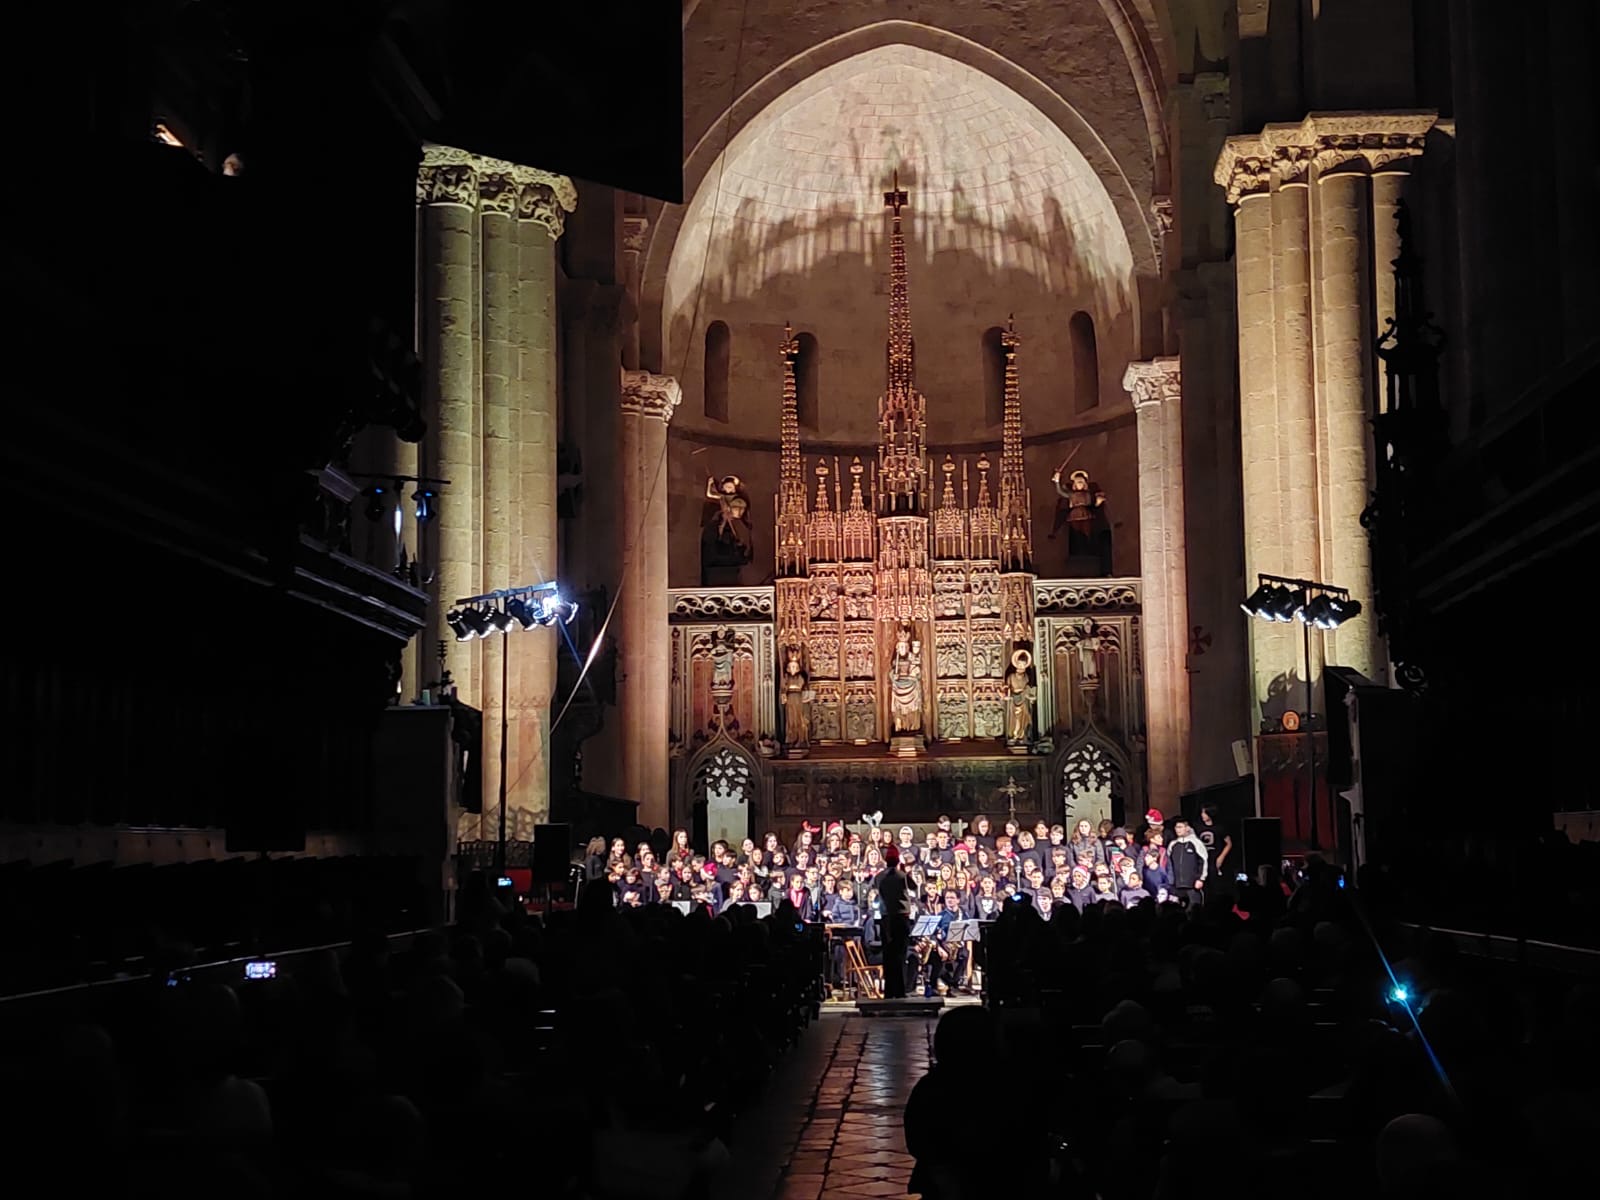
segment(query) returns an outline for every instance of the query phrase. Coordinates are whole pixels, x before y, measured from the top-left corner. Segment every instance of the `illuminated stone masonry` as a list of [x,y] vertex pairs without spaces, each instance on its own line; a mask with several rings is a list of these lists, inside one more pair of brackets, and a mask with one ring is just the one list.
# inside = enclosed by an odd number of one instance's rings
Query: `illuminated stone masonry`
[[[1380,393],[1372,346],[1394,306],[1390,262],[1397,254],[1393,218],[1411,167],[1437,122],[1435,112],[1312,113],[1299,122],[1266,125],[1260,133],[1227,138],[1213,172],[1235,212],[1246,578],[1265,572],[1327,581],[1349,589],[1368,611],[1313,643],[1312,678],[1320,676],[1321,655],[1382,682],[1388,661],[1371,616],[1372,571],[1367,539],[1359,520],[1374,478],[1369,427]],[[1275,728],[1299,681],[1297,634],[1286,624],[1250,622],[1255,715],[1264,732]]]
[[[415,183],[420,235],[418,340],[428,432],[419,453],[420,474],[451,480],[453,501],[441,507],[437,530],[439,569],[430,589],[438,624],[419,639],[418,655],[430,672],[439,646],[461,698],[484,713],[482,830],[494,830],[499,820],[492,804],[500,785],[501,655],[506,654],[508,833],[523,841],[550,812],[546,752],[556,662],[554,638],[529,636],[458,642],[442,628],[442,616],[455,598],[557,577],[555,243],[578,199],[574,185],[564,176],[439,145],[426,145]],[[463,814],[461,836],[480,837],[479,818]]]

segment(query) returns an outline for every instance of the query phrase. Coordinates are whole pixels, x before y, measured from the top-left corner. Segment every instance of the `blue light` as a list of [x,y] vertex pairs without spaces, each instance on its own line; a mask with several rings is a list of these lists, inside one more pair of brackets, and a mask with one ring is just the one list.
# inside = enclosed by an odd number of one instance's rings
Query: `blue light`
[[1410,993],[1408,988],[1402,984],[1396,984],[1390,992],[1390,999],[1394,1002],[1403,1005],[1408,1003]]

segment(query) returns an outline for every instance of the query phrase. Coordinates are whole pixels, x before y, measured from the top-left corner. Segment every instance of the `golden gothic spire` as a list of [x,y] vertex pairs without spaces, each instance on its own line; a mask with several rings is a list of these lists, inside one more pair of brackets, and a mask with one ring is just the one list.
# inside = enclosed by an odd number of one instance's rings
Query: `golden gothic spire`
[[806,570],[805,525],[805,485],[800,448],[794,361],[799,349],[791,327],[786,323],[780,353],[783,363],[783,385],[780,428],[780,483],[777,506],[777,573],[780,577],[804,574]]
[[1030,499],[1024,467],[1020,388],[1016,357],[1020,342],[1014,328],[1014,317],[1010,317],[1001,339],[1005,358],[1004,378],[1003,440],[999,479],[1002,571],[1031,571],[1031,532]]
[[896,171],[891,190],[884,194],[885,205],[891,211],[890,263],[890,296],[887,391],[880,405],[881,440],[879,462],[878,506],[884,515],[923,513],[927,511],[928,471],[924,460],[925,400],[915,389],[913,340],[911,333],[906,258],[901,212],[908,202],[908,194],[900,188]]

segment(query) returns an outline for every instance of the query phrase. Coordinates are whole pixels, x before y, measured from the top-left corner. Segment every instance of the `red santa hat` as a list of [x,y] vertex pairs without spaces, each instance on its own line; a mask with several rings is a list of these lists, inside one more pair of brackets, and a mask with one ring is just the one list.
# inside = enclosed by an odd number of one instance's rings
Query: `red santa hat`
[[836,833],[843,834],[843,826],[841,822],[837,821],[829,823],[826,830],[829,835]]
[[1150,824],[1155,825],[1164,823],[1164,815],[1158,810],[1152,808],[1146,812],[1146,821]]
[[705,879],[710,880],[715,880],[716,876],[716,867],[708,862],[702,869],[702,874]]

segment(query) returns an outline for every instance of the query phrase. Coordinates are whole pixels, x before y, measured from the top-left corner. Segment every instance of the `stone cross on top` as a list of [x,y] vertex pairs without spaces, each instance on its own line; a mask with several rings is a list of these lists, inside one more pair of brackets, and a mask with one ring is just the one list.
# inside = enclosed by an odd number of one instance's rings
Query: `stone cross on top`
[[897,168],[893,174],[892,189],[884,194],[885,204],[892,209],[894,215],[898,217],[902,207],[908,203],[908,194],[898,186],[898,173]]

